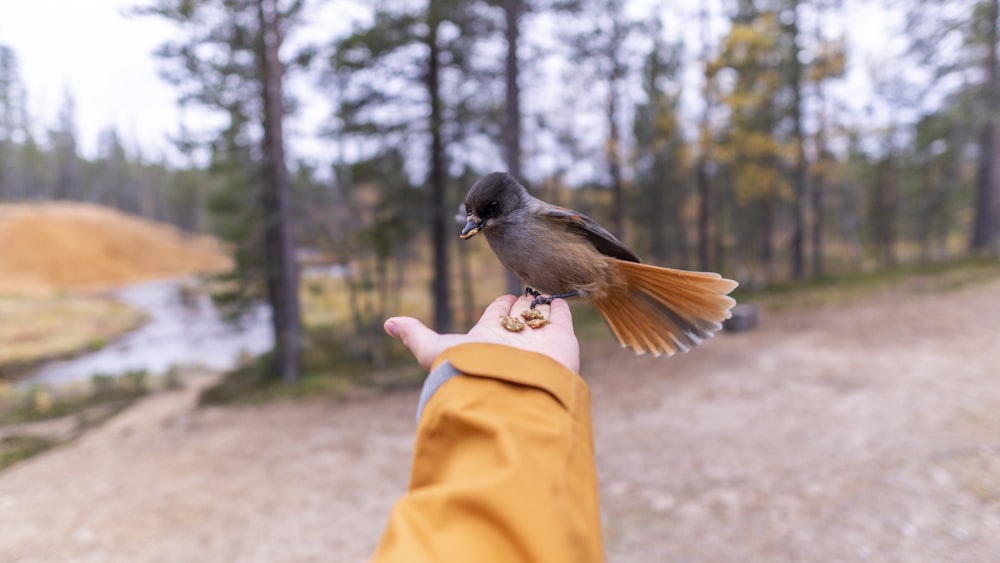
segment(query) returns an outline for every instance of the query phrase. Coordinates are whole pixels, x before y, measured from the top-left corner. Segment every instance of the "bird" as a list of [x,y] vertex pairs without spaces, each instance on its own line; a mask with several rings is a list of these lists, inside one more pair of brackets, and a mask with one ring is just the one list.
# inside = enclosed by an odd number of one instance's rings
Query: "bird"
[[534,296],[531,308],[558,298],[581,298],[595,307],[621,345],[639,354],[668,355],[687,351],[713,335],[731,315],[735,300],[728,295],[739,283],[712,272],[698,272],[667,268],[642,263],[639,257],[610,232],[585,214],[545,202],[533,196],[512,176],[505,172],[494,172],[481,178],[472,185],[465,199],[466,223],[460,234],[463,240],[482,233],[502,265],[527,285],[526,293]]

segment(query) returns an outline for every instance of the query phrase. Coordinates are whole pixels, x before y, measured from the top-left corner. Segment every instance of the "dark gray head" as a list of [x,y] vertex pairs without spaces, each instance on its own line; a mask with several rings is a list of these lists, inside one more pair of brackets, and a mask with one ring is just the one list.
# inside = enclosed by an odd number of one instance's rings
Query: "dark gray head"
[[488,227],[491,223],[503,219],[521,207],[527,195],[526,191],[511,174],[500,172],[494,172],[480,179],[472,186],[465,200],[465,207],[468,221],[460,236],[464,239],[472,237],[481,230]]

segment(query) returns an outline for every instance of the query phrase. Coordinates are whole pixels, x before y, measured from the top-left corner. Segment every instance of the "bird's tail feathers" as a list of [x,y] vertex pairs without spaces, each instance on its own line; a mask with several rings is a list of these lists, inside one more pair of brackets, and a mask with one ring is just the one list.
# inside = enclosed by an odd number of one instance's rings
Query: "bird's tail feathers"
[[629,291],[612,294],[593,302],[621,344],[640,354],[647,353],[672,355],[678,351],[687,351],[720,330],[722,321],[729,318],[736,301],[727,295],[739,284],[715,273],[678,270],[625,261],[616,260],[615,264],[628,281]]

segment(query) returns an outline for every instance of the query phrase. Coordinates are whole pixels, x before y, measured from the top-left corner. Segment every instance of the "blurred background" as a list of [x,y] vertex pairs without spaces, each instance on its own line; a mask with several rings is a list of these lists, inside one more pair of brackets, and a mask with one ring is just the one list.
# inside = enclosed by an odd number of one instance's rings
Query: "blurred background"
[[465,330],[497,294],[521,291],[481,240],[460,241],[463,195],[479,176],[509,170],[537,197],[593,216],[652,264],[719,272],[740,282],[737,300],[750,306],[741,326],[685,356],[655,360],[619,350],[593,310],[574,308],[592,391],[608,554],[610,561],[839,560],[1000,560],[1000,391],[996,339],[1000,332],[1000,3],[996,0],[736,0],[466,0],[369,2],[346,0],[38,0],[0,5],[0,527],[0,560],[364,560],[374,547],[393,501],[405,488],[420,373],[406,352],[381,332],[387,316],[409,314],[442,331]]

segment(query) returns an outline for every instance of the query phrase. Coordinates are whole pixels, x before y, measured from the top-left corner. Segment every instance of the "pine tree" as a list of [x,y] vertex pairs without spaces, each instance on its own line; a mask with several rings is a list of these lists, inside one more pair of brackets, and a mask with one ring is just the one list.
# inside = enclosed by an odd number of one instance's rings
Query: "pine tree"
[[[1000,251],[1000,156],[1000,54],[1000,0],[922,0],[913,4],[907,12],[906,32],[910,40],[910,56],[932,74],[933,84],[944,88],[971,82],[976,86],[976,120],[975,127],[978,131],[978,169],[975,194],[973,198],[973,221],[969,235],[969,248],[973,251],[990,249],[995,253]],[[941,49],[946,44],[961,45],[956,49]]]
[[273,370],[288,383],[298,378],[300,367],[301,327],[292,215],[291,189],[284,150],[283,124],[287,101],[283,86],[287,63],[279,58],[280,48],[296,25],[305,3],[301,0],[159,0],[151,6],[140,9],[138,13],[163,17],[176,25],[183,32],[182,39],[165,43],[157,53],[164,62],[163,76],[181,90],[182,103],[195,103],[228,116],[228,122],[211,143],[212,171],[225,177],[226,190],[215,197],[213,209],[228,216],[221,219],[223,233],[236,244],[236,270],[231,274],[235,295],[243,300],[265,295],[271,306],[274,341]]
[[636,107],[633,129],[635,138],[634,164],[639,202],[634,215],[645,229],[645,235],[640,239],[647,241],[650,262],[669,265],[688,268],[687,219],[684,212],[689,195],[688,179],[687,147],[681,131],[679,112],[681,92],[681,74],[682,44],[667,44],[661,39],[662,27],[658,20],[651,31],[654,40],[643,67],[643,87],[647,100]]
[[18,157],[18,145],[27,135],[27,127],[25,94],[16,53],[9,47],[0,44],[0,200],[23,197],[24,172]]
[[375,9],[373,25],[358,30],[336,44],[330,63],[329,83],[338,88],[340,128],[338,134],[342,142],[369,149],[365,157],[393,148],[401,149],[410,160],[426,163],[426,201],[424,210],[431,237],[433,324],[438,331],[449,331],[453,322],[450,275],[450,247],[456,235],[455,206],[459,196],[449,192],[449,167],[460,164],[454,150],[457,142],[478,126],[493,106],[485,88],[480,89],[472,68],[477,46],[482,38],[494,33],[493,23],[483,12],[485,4],[469,0],[430,1],[424,8]]
[[782,111],[777,102],[783,83],[780,71],[780,33],[778,13],[772,10],[760,10],[752,1],[744,0],[733,18],[731,30],[723,41],[723,47],[715,65],[715,72],[730,72],[734,75],[729,88],[721,94],[720,102],[729,109],[729,123],[716,151],[730,185],[738,212],[736,216],[736,256],[739,260],[749,255],[742,244],[757,243],[757,259],[761,267],[760,282],[768,283],[774,279],[776,262],[775,245],[779,203],[789,199],[791,190],[782,170],[782,159],[787,149],[777,133]]
[[587,91],[603,96],[603,115],[606,126],[603,147],[603,157],[607,172],[606,183],[611,192],[611,209],[609,230],[620,238],[625,238],[625,218],[624,142],[620,122],[623,118],[625,101],[623,89],[632,69],[626,47],[627,40],[638,28],[638,23],[626,17],[624,0],[577,0],[571,3],[575,13],[575,25],[562,32],[569,47],[573,73],[583,78],[588,85]]
[[59,111],[56,128],[50,131],[50,143],[54,151],[54,165],[57,175],[53,193],[45,195],[56,199],[79,200],[83,199],[82,180],[82,166],[77,149],[77,139],[75,109],[75,101],[70,92],[66,91]]

